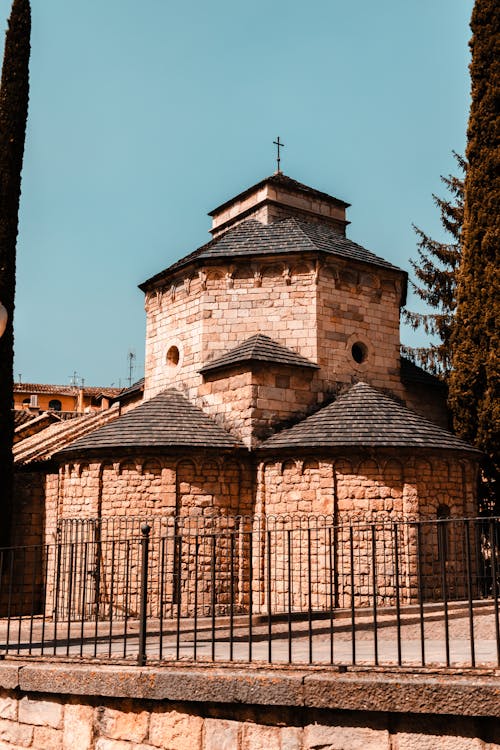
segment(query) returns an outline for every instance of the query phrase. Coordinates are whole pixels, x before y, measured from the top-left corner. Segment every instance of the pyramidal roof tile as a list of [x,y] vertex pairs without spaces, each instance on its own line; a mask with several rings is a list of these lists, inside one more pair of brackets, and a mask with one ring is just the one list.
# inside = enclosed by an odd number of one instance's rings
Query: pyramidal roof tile
[[136,407],[119,418],[115,422],[95,431],[65,447],[61,454],[81,452],[93,449],[130,448],[206,447],[223,448],[239,448],[244,447],[241,442],[216,424],[213,420],[192,404],[176,390],[169,389]]
[[294,426],[272,436],[260,446],[264,449],[271,449],[296,447],[333,448],[417,448],[451,450],[480,453],[479,451],[450,433],[430,422],[364,382],[359,382],[336,400]]
[[327,225],[314,224],[291,217],[266,225],[254,219],[246,220],[178,261],[138,286],[144,291],[158,283],[166,276],[195,261],[200,262],[223,258],[230,258],[261,255],[267,256],[308,252],[322,252],[349,260],[353,260],[403,273],[402,269],[395,266],[349,239],[339,234]]
[[292,366],[298,366],[319,369],[319,366],[308,359],[277,342],[263,334],[259,333],[249,338],[234,348],[204,365],[199,371],[203,374],[224,368],[252,361],[262,361]]

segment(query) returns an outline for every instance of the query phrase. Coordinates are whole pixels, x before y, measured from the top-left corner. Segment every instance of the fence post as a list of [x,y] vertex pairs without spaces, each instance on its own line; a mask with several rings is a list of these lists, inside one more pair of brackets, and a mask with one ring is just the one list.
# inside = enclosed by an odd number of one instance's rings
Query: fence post
[[147,602],[148,580],[148,566],[149,546],[151,527],[146,523],[141,524],[141,570],[140,593],[140,612],[139,635],[138,666],[144,666],[146,663],[146,645],[147,623]]

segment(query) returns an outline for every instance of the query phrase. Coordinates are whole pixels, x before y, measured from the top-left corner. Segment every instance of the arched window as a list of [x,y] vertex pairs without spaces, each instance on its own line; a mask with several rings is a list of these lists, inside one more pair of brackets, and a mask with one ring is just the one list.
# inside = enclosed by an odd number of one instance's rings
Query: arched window
[[60,400],[56,399],[53,399],[49,401],[49,405],[48,405],[50,410],[61,411],[62,407],[62,404]]

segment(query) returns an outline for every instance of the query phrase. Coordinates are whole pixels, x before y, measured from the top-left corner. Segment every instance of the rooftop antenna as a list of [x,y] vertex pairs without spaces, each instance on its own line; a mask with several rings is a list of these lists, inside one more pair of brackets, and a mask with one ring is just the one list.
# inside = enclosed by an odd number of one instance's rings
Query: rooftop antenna
[[277,167],[276,174],[282,174],[280,167],[280,160],[281,162],[280,153],[280,148],[286,147],[285,146],[285,144],[280,141],[280,137],[278,135],[277,140],[273,141],[273,144],[277,146]]
[[128,356],[129,364],[129,371],[128,382],[129,388],[132,384],[133,372],[135,366],[135,362],[136,356],[135,350],[131,349],[130,349],[127,356]]

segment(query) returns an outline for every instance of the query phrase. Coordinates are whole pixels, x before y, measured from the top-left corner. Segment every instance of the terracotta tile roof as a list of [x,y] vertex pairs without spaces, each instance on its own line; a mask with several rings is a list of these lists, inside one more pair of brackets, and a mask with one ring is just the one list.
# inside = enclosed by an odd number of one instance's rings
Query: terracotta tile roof
[[320,191],[295,180],[282,173],[275,173],[252,186],[210,211],[208,215],[211,216],[223,210],[228,206],[235,202],[243,199],[267,184],[283,187],[292,191],[302,193],[306,195],[336,204],[345,208],[350,207],[349,203],[334,197],[327,193]]
[[83,452],[90,449],[100,449],[141,447],[145,448],[194,447],[233,448],[243,447],[242,443],[224,430],[177,391],[173,389],[169,389],[136,407],[112,423],[76,441],[64,449],[60,454]]
[[100,412],[82,415],[69,420],[58,421],[45,429],[17,443],[13,448],[15,465],[24,465],[49,460],[57,452],[80,437],[101,427],[109,422],[118,418],[119,410],[117,406]]
[[455,450],[480,453],[474,448],[447,431],[428,421],[365,383],[360,382],[332,403],[299,423],[272,436],[262,444],[261,448],[272,450],[279,448],[302,447],[327,448],[417,448]]
[[319,366],[301,355],[282,345],[265,335],[261,334],[256,334],[216,359],[207,363],[198,371],[203,374],[219,369],[228,367],[251,361],[262,361],[286,365],[319,369]]
[[[68,385],[29,383],[23,383],[15,382],[13,385],[14,392],[24,392],[36,394],[45,394],[76,395],[81,390],[78,386]],[[118,388],[106,388],[95,386],[83,386],[84,394],[93,396],[105,393],[114,396],[118,395],[122,389]]]
[[13,409],[14,424],[14,428],[17,428],[34,419],[34,415],[27,410],[23,409]]
[[292,254],[308,252],[321,252],[351,261],[357,261],[404,273],[401,269],[391,264],[360,245],[340,235],[328,226],[300,221],[293,217],[266,225],[252,219],[243,222],[175,263],[138,286],[145,291],[171,273],[184,267],[193,261],[197,261],[262,255],[269,256],[281,254]]

